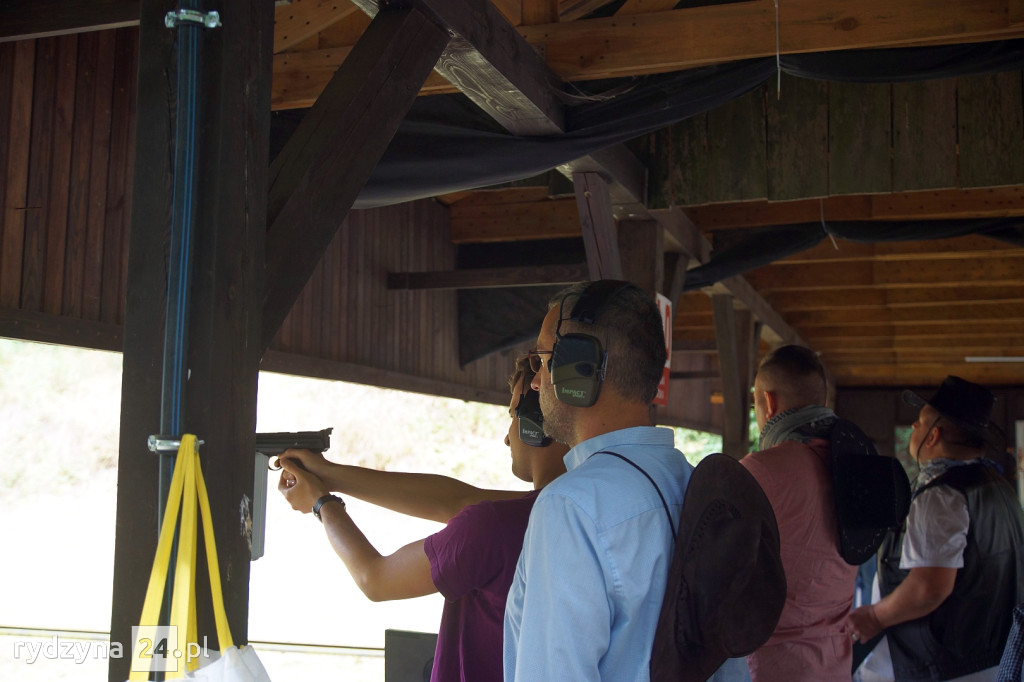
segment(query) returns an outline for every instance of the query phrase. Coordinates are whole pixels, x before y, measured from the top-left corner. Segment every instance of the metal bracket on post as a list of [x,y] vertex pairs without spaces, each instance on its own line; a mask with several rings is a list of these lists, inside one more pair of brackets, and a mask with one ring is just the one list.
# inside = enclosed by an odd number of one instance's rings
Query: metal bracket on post
[[203,12],[195,10],[183,9],[168,12],[165,16],[165,26],[168,28],[175,28],[178,24],[182,22],[198,24],[208,28],[216,28],[222,26],[218,11]]
[[[147,442],[147,446],[150,451],[159,454],[177,454],[181,443],[180,439],[174,439],[170,436],[154,435],[149,435]],[[196,444],[197,449],[203,445],[205,441],[197,439]]]

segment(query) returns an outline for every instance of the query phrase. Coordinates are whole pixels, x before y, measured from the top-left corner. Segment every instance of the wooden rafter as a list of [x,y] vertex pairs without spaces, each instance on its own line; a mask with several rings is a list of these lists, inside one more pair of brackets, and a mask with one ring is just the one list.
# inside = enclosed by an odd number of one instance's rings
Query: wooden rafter
[[[415,5],[431,15],[453,35],[452,39],[437,63],[437,70],[510,132],[521,134],[543,135],[563,132],[565,127],[563,108],[557,97],[562,83],[537,53],[493,6],[490,2],[478,0],[416,0]],[[381,6],[380,0],[355,0],[355,4],[368,14],[375,15]]]

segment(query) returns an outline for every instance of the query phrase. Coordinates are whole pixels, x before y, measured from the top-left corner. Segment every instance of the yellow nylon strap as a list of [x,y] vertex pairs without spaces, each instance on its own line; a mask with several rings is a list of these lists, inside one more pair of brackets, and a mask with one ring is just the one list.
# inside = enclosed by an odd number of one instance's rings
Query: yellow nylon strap
[[[197,556],[197,518],[201,514],[219,649],[223,651],[234,645],[225,609],[210,506],[194,435],[184,434],[182,438],[173,474],[167,503],[140,622],[144,626],[156,626],[159,619],[179,510],[181,520],[169,625],[178,626],[178,649],[183,651],[185,665],[166,673],[166,679],[182,679],[186,670],[196,670],[199,660],[188,655],[197,651],[189,644],[198,642],[195,589]],[[149,672],[131,671],[129,678],[130,682],[143,682],[149,678]]]
[[[154,626],[158,625],[162,602],[162,598],[167,579],[170,558],[184,484],[186,463],[178,456],[173,472],[159,537],[143,607],[139,622],[141,626]],[[131,671],[129,678],[130,682],[143,682],[149,679],[148,671]],[[140,642],[133,643],[133,660],[137,656]]]
[[211,594],[220,651],[224,651],[234,645],[225,608],[211,512],[205,481],[200,466],[196,466],[196,485],[203,524],[203,529],[211,589]]
[[[194,620],[195,608],[195,593],[197,534],[197,500],[195,471],[199,467],[194,437],[187,439],[183,437],[178,456],[186,461],[185,468],[178,549],[175,568],[174,583],[170,613],[170,625],[177,626],[178,638],[178,649],[188,651],[188,643],[195,640],[191,636],[196,627]],[[186,666],[179,665],[177,671],[167,671],[166,679],[183,679]]]

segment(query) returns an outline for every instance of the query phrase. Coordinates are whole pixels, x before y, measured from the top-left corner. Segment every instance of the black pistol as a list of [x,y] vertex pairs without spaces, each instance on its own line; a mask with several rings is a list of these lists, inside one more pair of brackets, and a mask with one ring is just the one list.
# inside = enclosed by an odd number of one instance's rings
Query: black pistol
[[257,453],[268,457],[268,468],[272,470],[280,470],[279,455],[289,449],[305,449],[321,453],[330,448],[330,436],[334,428],[330,427],[319,431],[260,433],[255,433],[255,449]]

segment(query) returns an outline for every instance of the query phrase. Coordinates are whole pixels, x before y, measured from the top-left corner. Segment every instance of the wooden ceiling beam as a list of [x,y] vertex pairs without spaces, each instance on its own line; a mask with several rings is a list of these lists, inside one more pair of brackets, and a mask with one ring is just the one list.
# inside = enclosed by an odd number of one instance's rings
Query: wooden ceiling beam
[[828,221],[877,221],[992,218],[1024,216],[1024,185],[997,187],[918,191],[871,195],[837,196],[786,201],[755,200],[723,204],[713,204],[685,207],[687,214],[707,232],[736,228],[762,227]]
[[567,285],[589,279],[587,266],[583,263],[574,265],[522,266],[498,268],[475,268],[450,271],[406,272],[389,272],[387,276],[387,288],[391,290],[435,290],[499,288],[546,285]]
[[840,0],[794,0],[787,3],[777,26],[773,0],[755,1],[696,7],[635,15],[624,21],[622,16],[520,28],[521,32],[531,44],[543,45],[548,64],[566,81],[641,75],[776,55],[778,34],[782,54],[873,48],[966,43],[1024,37],[1024,24],[1014,23],[1009,10],[1012,0],[974,0],[938,5],[928,0],[865,0],[854,4]]
[[571,180],[575,173],[599,173],[608,183],[613,212],[616,218],[637,217],[647,217],[646,199],[647,193],[647,169],[627,146],[619,144],[556,167],[558,171]]
[[581,237],[579,210],[575,200],[550,200],[509,203],[479,204],[466,200],[450,205],[450,240],[456,244],[500,242],[558,238]]
[[832,263],[846,261],[901,262],[919,260],[955,260],[1000,258],[1022,248],[1006,242],[981,235],[965,235],[960,237],[945,239],[927,239],[915,241],[885,242],[854,242],[841,239],[832,240],[826,239],[813,248],[777,261],[777,265],[792,265],[818,263]]
[[803,264],[799,266],[774,264],[748,272],[746,276],[757,290],[767,295],[771,292],[810,289],[822,290],[855,287],[925,287],[955,284],[962,285],[1024,287],[1024,249],[1016,249],[988,259],[981,265],[969,260],[956,261],[943,258],[878,263],[869,261]]
[[[544,135],[564,132],[565,126],[563,106],[557,97],[563,83],[537,53],[488,0],[413,0],[413,5],[432,15],[453,37],[435,67],[445,77],[507,130],[521,135]],[[375,16],[384,0],[353,0],[367,14]]]
[[[874,220],[879,221],[989,218],[1024,216],[1024,185],[966,190],[904,193],[889,195],[863,195],[825,199],[830,220]],[[656,209],[649,214],[666,225],[683,220],[698,225],[703,233],[742,227],[763,227],[820,221],[820,199],[789,202],[770,202],[760,201],[690,207],[682,207],[683,217],[672,218],[680,209]],[[528,228],[520,235],[518,214],[530,210],[522,205],[502,219],[505,206],[512,203],[541,202],[544,209],[565,215],[575,203],[573,199],[550,199],[545,188],[529,188],[533,193],[524,193],[522,188],[479,190],[472,194],[488,205],[487,236],[475,235],[476,220],[462,224],[463,217],[470,218],[471,212],[453,214],[453,239],[463,244],[478,241],[494,241],[497,234],[502,242],[537,238],[534,231]],[[848,252],[853,257],[865,257],[868,251],[890,253],[895,260],[914,251],[929,251],[929,244],[961,246],[953,242],[905,242],[870,245],[838,240],[841,249],[833,260]],[[1000,241],[980,236],[962,237],[964,244],[986,245],[984,251],[1014,248]],[[834,248],[830,241],[822,243],[814,253],[825,259]],[[679,242],[669,233],[668,249],[674,251]],[[571,225],[565,225],[563,233],[551,236],[574,236]],[[798,254],[789,258],[794,260],[814,258]],[[634,167],[633,177],[640,172]],[[936,202],[925,201],[939,197]]]
[[296,46],[338,22],[342,21],[361,10],[346,0],[294,0],[289,3],[275,7],[274,53],[283,52]]
[[105,30],[139,25],[140,0],[132,0],[5,0],[0,5],[0,43],[91,31]]
[[[775,54],[775,10],[771,0],[756,1],[649,12],[646,3],[630,15],[625,5],[615,17],[517,27],[524,39],[544,51],[546,63],[561,81],[582,80],[660,73]],[[866,48],[877,48],[990,41],[1024,37],[1024,23],[1013,21],[1011,11],[1021,0],[976,0],[938,5],[927,0],[902,0],[898,3],[876,0],[852,4],[841,0],[797,0],[787,3],[780,27],[783,54]],[[275,78],[273,99],[281,109],[302,106],[281,95]],[[453,4],[464,10],[467,0],[460,0]],[[363,4],[377,4],[371,0],[357,0]]]
[[828,326],[874,324],[915,325],[921,322],[947,322],[953,324],[961,323],[975,327],[986,322],[1024,321],[1024,303],[1000,301],[996,302],[951,303],[944,306],[906,307],[892,309],[883,307],[873,308],[791,311],[786,314],[787,322],[809,334],[812,327]]

